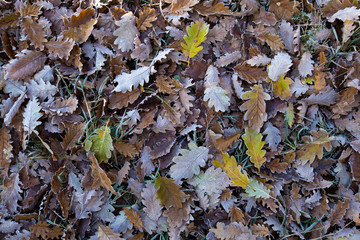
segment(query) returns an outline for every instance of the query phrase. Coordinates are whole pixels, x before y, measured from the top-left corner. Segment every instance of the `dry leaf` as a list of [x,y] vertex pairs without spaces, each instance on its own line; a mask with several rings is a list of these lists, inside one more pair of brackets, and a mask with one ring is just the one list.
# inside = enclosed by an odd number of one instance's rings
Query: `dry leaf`
[[181,208],[186,196],[180,189],[180,185],[174,183],[174,180],[164,177],[158,176],[155,180],[155,187],[157,190],[157,197],[160,201],[162,206],[164,206],[168,209],[172,207],[175,208]]
[[312,57],[310,52],[305,52],[302,56],[299,64],[298,69],[300,76],[305,77],[308,75],[311,75],[313,70],[314,70],[314,65],[313,67],[314,61],[310,58]]
[[292,64],[291,58],[289,54],[282,52],[278,52],[271,61],[271,63],[268,67],[268,74],[269,78],[273,81],[275,81],[280,78],[279,77],[283,76],[289,71]]
[[122,16],[121,20],[115,22],[115,23],[118,27],[113,33],[116,38],[114,42],[114,44],[118,45],[118,47],[121,51],[126,52],[134,49],[135,39],[139,34],[139,32],[135,25],[135,17],[132,12],[128,12]]

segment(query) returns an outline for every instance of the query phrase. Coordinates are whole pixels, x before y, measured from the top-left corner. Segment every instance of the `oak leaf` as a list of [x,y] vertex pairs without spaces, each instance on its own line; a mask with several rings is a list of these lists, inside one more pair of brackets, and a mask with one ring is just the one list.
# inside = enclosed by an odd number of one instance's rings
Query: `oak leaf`
[[110,128],[106,126],[102,126],[104,127],[99,128],[94,131],[94,135],[90,137],[90,139],[86,141],[85,146],[85,150],[89,152],[90,151],[94,153],[96,158],[99,162],[100,163],[104,161],[107,162],[108,160],[111,156],[111,151],[113,150],[113,146],[112,139],[110,135]]
[[115,21],[115,23],[119,28],[116,29],[113,33],[113,34],[116,38],[114,42],[114,44],[118,45],[118,47],[121,51],[126,52],[130,50],[133,50],[135,46],[135,39],[139,34],[139,32],[135,25],[135,17],[132,12],[128,12],[122,16],[121,20],[117,21]]
[[252,66],[264,66],[268,64],[269,62],[270,64],[271,59],[266,56],[267,55],[259,54],[261,55],[257,55],[253,57],[252,58],[247,60],[246,63]]
[[232,13],[228,7],[224,6],[224,3],[215,1],[214,3],[206,2],[205,1],[203,2],[198,4],[193,7],[193,9],[197,11],[200,15],[206,16],[215,15],[232,15]]
[[40,237],[40,236],[44,239],[50,239],[57,238],[62,235],[63,235],[63,229],[58,226],[49,227],[51,226],[49,223],[45,222],[38,222],[38,223],[29,227],[29,228],[31,231],[36,237]]
[[186,197],[185,193],[180,190],[181,186],[175,183],[173,179],[168,179],[170,178],[158,176],[155,180],[155,187],[157,190],[157,197],[160,201],[162,206],[164,206],[168,209],[172,207],[177,208],[181,208]]
[[64,150],[68,150],[74,148],[79,140],[79,139],[83,134],[85,123],[81,123],[77,124],[70,124],[63,140],[61,144],[64,149]]
[[22,31],[26,38],[26,40],[29,40],[34,47],[43,50],[44,46],[44,45],[47,41],[45,37],[45,32],[43,26],[38,23],[31,18],[25,18],[21,21],[21,25]]
[[220,112],[219,111],[223,112],[227,110],[227,109],[230,105],[230,99],[227,95],[227,91],[219,86],[218,85],[220,82],[219,73],[216,67],[210,65],[208,68],[206,73],[204,87],[205,85],[204,100],[205,101],[209,101],[208,104],[210,108],[214,107],[216,112]]
[[275,35],[269,32],[266,32],[259,35],[258,38],[264,41],[268,44],[272,51],[277,51],[283,49],[284,49],[284,45],[282,41],[282,40],[279,35]]
[[24,111],[23,116],[23,122],[24,130],[27,134],[28,137],[33,131],[34,131],[37,126],[41,125],[41,122],[39,121],[40,117],[44,114],[40,113],[41,108],[37,99],[35,98],[31,100],[30,100],[27,105]]
[[220,138],[216,139],[215,143],[215,147],[221,151],[223,152],[227,150],[240,136],[240,135],[239,131],[238,133],[232,135],[226,138]]
[[83,10],[82,9],[77,17],[74,13],[74,15],[72,15],[70,21],[66,20],[64,20],[65,24],[65,30],[61,33],[64,37],[64,39],[69,38],[73,39],[76,43],[84,43],[89,37],[93,29],[95,24],[97,23],[97,19],[94,19],[95,15],[95,9],[89,8]]
[[98,229],[97,238],[99,240],[126,240],[123,238],[121,238],[119,233],[114,233],[114,232],[110,227],[102,225],[99,225]]
[[184,14],[182,13],[192,10],[190,9],[200,1],[198,0],[172,0],[171,3],[171,8],[170,13],[179,15]]
[[275,1],[271,1],[269,8],[271,12],[274,12],[278,20],[279,19],[284,19],[288,21],[291,20],[292,16],[299,13],[300,12],[298,8],[297,7],[299,4],[299,2],[294,2],[287,0],[273,0]]
[[13,157],[12,150],[13,148],[11,144],[12,144],[10,132],[4,125],[0,130],[0,176],[7,173],[9,167],[11,162],[11,158]]
[[223,160],[223,162],[222,162],[218,160],[213,161],[213,165],[216,167],[223,169],[229,176],[231,180],[232,181],[231,186],[239,186],[245,189],[248,184],[249,184],[250,180],[247,175],[247,171],[242,172],[242,169],[240,165],[236,165],[238,164],[233,156],[229,157],[228,153],[224,153],[222,154]]
[[350,210],[352,209],[348,209],[349,207],[349,200],[348,198],[343,202],[341,202],[336,205],[333,209],[328,219],[331,226],[335,225],[335,224],[339,223],[339,222],[345,215],[348,210],[352,211]]
[[285,78],[285,75],[280,77],[274,82],[273,83],[273,87],[274,95],[275,97],[279,97],[280,99],[285,100],[289,99],[292,95],[290,88],[290,84],[294,83],[293,82],[290,78]]
[[127,157],[131,157],[132,158],[139,154],[138,150],[136,148],[133,144],[131,144],[124,142],[116,142],[118,143],[114,143],[114,147],[119,151],[119,153]]
[[18,201],[23,199],[22,198],[21,194],[23,191],[20,187],[20,180],[18,172],[13,174],[5,178],[3,182],[1,187],[0,198],[2,202],[3,202],[10,213],[16,213],[18,206],[19,208]]
[[90,153],[88,156],[91,161],[92,164],[91,165],[92,174],[94,178],[93,183],[91,187],[92,188],[104,187],[107,190],[111,192],[115,195],[119,196],[119,193],[115,191],[111,185],[111,181],[104,170],[100,167],[98,161],[93,153]]
[[56,86],[52,85],[50,82],[46,82],[41,78],[37,80],[30,80],[30,84],[28,84],[26,83],[28,89],[27,94],[27,95],[30,99],[39,97],[38,98],[42,101],[43,101],[47,98],[50,99],[56,94],[57,90],[58,90]]
[[298,66],[298,69],[300,76],[305,77],[308,75],[312,75],[311,74],[314,69],[314,65],[313,67],[314,61],[310,58],[312,57],[310,52],[305,52],[302,56],[302,57]]
[[271,63],[268,67],[268,74],[269,78],[273,81],[275,81],[287,73],[292,65],[292,63],[291,58],[289,54],[284,52],[278,52],[271,61]]
[[264,135],[267,135],[265,139],[265,143],[268,144],[271,150],[272,151],[276,151],[278,145],[281,141],[280,131],[278,128],[274,127],[272,123],[271,122],[267,122],[266,124],[265,122],[265,129],[263,132]]
[[252,83],[261,82],[261,81],[266,79],[267,75],[266,70],[265,72],[263,68],[255,67],[253,67],[247,64],[241,63],[234,67],[234,70],[238,73],[240,78],[247,81],[247,82]]
[[149,81],[149,79],[150,75],[156,72],[154,65],[157,62],[167,57],[165,56],[173,49],[169,48],[158,53],[158,54],[153,60],[149,66],[142,67],[135,70],[131,71],[131,73],[124,73],[120,75],[116,76],[116,77],[114,81],[118,83],[118,84],[113,91],[117,92],[121,92],[125,93],[127,91],[132,91],[133,86],[136,89],[139,85],[142,86]]
[[143,226],[143,224],[141,218],[139,214],[135,209],[131,208],[124,207],[123,210],[127,218],[134,226],[140,230],[142,230]]
[[18,80],[23,79],[33,74],[44,66],[46,60],[46,56],[41,52],[35,51],[33,51],[25,49],[21,53],[17,54],[16,58],[11,60],[10,61],[5,67],[6,69],[6,73],[5,78],[8,79]]
[[194,174],[198,175],[200,171],[200,167],[204,167],[207,161],[209,149],[201,146],[199,148],[195,143],[191,142],[188,146],[189,146],[189,150],[185,149],[181,149],[180,152],[181,156],[177,156],[173,158],[174,165],[171,166],[170,170],[170,174],[173,179],[177,182],[181,182],[181,179],[188,179],[193,178]]
[[77,109],[78,101],[78,99],[76,97],[72,96],[64,99],[58,98],[54,101],[43,102],[42,106],[45,113],[49,113],[59,115],[57,116],[61,116],[71,114]]
[[188,183],[195,187],[200,200],[200,204],[205,210],[209,207],[212,209],[216,207],[220,200],[219,198],[221,193],[229,186],[230,182],[229,176],[223,171],[219,168],[215,168],[213,165],[204,172],[201,172],[199,175],[188,181]]
[[266,143],[262,141],[262,137],[261,133],[257,133],[257,131],[256,130],[247,128],[244,135],[242,137],[248,149],[246,152],[250,157],[250,161],[255,164],[255,166],[260,172],[260,168],[262,164],[266,161],[265,155],[266,151],[261,149],[264,145]]
[[247,100],[247,101],[240,106],[240,110],[245,111],[246,111],[244,118],[244,120],[248,120],[249,122],[249,126],[252,126],[258,132],[263,125],[263,124],[266,120],[267,119],[266,106],[265,100],[270,100],[271,98],[269,94],[265,93],[263,88],[261,84],[257,85],[254,85],[251,89],[251,90],[246,92],[241,95],[242,99]]
[[143,210],[147,213],[148,217],[154,221],[158,220],[162,213],[162,208],[160,200],[156,197],[156,191],[154,183],[152,183],[148,182],[143,190],[141,194],[142,199],[142,203],[143,203],[145,207]]
[[337,19],[338,19],[344,22],[347,20],[351,20],[353,21],[358,19],[360,14],[360,9],[358,9],[354,6],[350,7],[349,7],[342,9],[339,10],[328,19],[329,22],[333,22]]
[[15,27],[19,24],[20,18],[20,13],[18,12],[12,12],[8,14],[4,14],[0,19],[0,29],[6,29],[8,28]]
[[54,38],[52,39],[48,42],[45,45],[48,50],[50,54],[50,57],[55,58],[59,57],[57,58],[63,59],[63,58],[67,60],[69,58],[70,54],[71,51],[75,43],[75,41],[71,38],[64,39],[64,38],[62,35],[55,40]]
[[329,133],[322,129],[318,130],[320,131],[311,131],[311,137],[307,136],[305,136],[301,139],[306,143],[299,145],[299,150],[296,155],[298,160],[300,161],[302,165],[309,161],[311,165],[314,161],[317,155],[318,159],[322,159],[323,155],[323,149],[325,148],[326,151],[330,151],[332,149],[331,142],[332,141],[336,139],[333,137],[329,137]]
[[221,222],[217,222],[216,227],[216,228],[209,229],[214,233],[216,238],[218,238],[222,240],[239,239],[252,239],[252,234],[250,229],[248,228],[243,224],[238,222],[234,222],[228,225],[225,225],[225,224]]
[[195,56],[198,52],[202,50],[204,48],[203,47],[199,45],[206,39],[205,35],[206,36],[209,30],[209,25],[204,22],[203,20],[200,20],[194,23],[191,23],[191,25],[186,27],[187,35],[184,36],[184,40],[181,44],[182,47],[182,51],[184,54],[188,59],[188,61]]
[[138,89],[137,89],[133,91],[128,91],[124,93],[120,92],[117,92],[111,95],[110,97],[109,104],[109,108],[114,109],[121,109],[125,107],[128,107],[128,105],[133,103],[137,100],[141,93],[142,92]]
[[270,191],[265,185],[258,181],[254,179],[250,179],[250,181],[246,187],[245,190],[246,193],[242,195],[246,197],[265,198],[263,199],[271,198]]
[[157,20],[157,14],[155,11],[155,9],[149,8],[146,5],[143,10],[144,11],[140,11],[139,16],[139,18],[136,18],[136,24],[137,28],[141,31],[144,31],[152,26],[151,22],[153,22]]

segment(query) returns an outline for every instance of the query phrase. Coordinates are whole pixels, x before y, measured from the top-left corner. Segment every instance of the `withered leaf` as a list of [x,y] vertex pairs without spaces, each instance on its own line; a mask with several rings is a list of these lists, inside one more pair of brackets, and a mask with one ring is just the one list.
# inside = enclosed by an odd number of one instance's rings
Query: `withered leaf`
[[64,37],[64,39],[69,38],[73,39],[76,43],[82,43],[86,41],[89,37],[93,29],[93,28],[97,21],[98,20],[94,18],[95,16],[95,9],[89,8],[88,8],[84,10],[81,10],[78,16],[74,14],[71,18],[70,21],[66,20],[65,21],[65,30],[61,33]]
[[141,194],[142,198],[143,198],[142,202],[145,206],[144,212],[146,212],[149,218],[150,218],[155,221],[157,221],[161,215],[162,213],[162,208],[160,200],[158,199],[156,195],[156,191],[154,183],[147,183]]
[[123,238],[121,238],[119,233],[114,233],[114,232],[110,227],[102,225],[99,225],[97,236],[98,240],[126,240]]
[[37,51],[33,51],[25,49],[20,53],[16,55],[16,58],[11,60],[6,66],[6,73],[5,78],[16,80],[24,79],[29,76],[33,74],[44,66],[46,60],[46,56],[41,52]]
[[200,14],[205,16],[216,15],[231,15],[232,13],[228,7],[224,6],[224,3],[220,2],[211,4],[208,2],[203,2],[194,6],[193,9],[197,11]]
[[155,179],[155,187],[157,190],[157,197],[160,201],[162,206],[164,206],[168,209],[172,207],[175,208],[181,208],[182,204],[185,200],[185,193],[180,190],[180,185],[176,184],[173,179],[170,179],[166,177],[162,177],[160,176]]
[[67,132],[62,142],[62,147],[66,150],[72,149],[72,148],[76,146],[76,144],[81,136],[83,135],[84,127],[85,127],[85,123],[81,123],[77,124],[70,124],[68,128]]
[[255,67],[253,67],[249,65],[242,63],[237,65],[236,65],[234,69],[239,75],[240,78],[249,82],[249,83],[253,83],[260,82],[266,79],[267,75],[266,70],[265,72],[263,68]]
[[92,186],[92,188],[104,187],[107,190],[111,192],[115,195],[119,196],[120,194],[114,190],[112,186],[111,185],[111,181],[104,170],[100,167],[98,161],[93,153],[89,153],[89,155],[88,156],[91,161],[92,164],[91,165],[92,174],[94,178]]
[[143,226],[143,224],[140,216],[138,212],[132,208],[128,208],[124,207],[123,210],[127,218],[134,226],[140,230],[142,230]]
[[144,11],[140,11],[139,16],[139,18],[136,18],[136,24],[137,28],[141,31],[145,31],[146,29],[151,27],[152,25],[151,23],[157,20],[157,15],[155,11],[155,9],[149,8],[146,5],[143,10]]
[[64,59],[62,58],[68,59],[70,55],[70,53],[75,43],[75,41],[71,38],[64,39],[64,38],[62,35],[55,40],[54,38],[50,40],[50,41],[46,43],[46,47],[50,53],[51,57],[55,58],[59,57],[57,58]]
[[34,47],[43,50],[44,46],[44,45],[47,41],[45,37],[45,32],[43,26],[42,26],[31,18],[24,18],[21,22],[21,26],[22,30],[25,35],[27,40],[29,40]]
[[268,32],[266,32],[259,35],[258,38],[264,41],[268,44],[272,51],[276,51],[280,50],[284,48],[284,44],[283,44],[282,40],[279,35],[275,35]]
[[6,174],[10,165],[11,159],[13,157],[12,150],[13,148],[11,144],[12,144],[12,141],[10,141],[11,138],[10,133],[10,132],[4,125],[0,130],[0,175]]
[[118,45],[118,47],[121,51],[126,52],[130,50],[133,50],[134,48],[135,37],[139,35],[138,29],[136,28],[135,23],[135,17],[132,12],[128,12],[122,16],[121,20],[115,22],[115,23],[119,28],[116,29],[113,33],[115,37],[117,37],[114,42],[114,44]]

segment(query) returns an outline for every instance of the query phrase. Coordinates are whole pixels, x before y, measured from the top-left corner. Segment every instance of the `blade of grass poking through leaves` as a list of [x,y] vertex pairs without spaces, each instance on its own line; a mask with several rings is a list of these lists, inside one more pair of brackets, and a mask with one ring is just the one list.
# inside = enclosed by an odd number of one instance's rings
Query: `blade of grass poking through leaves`
[[209,30],[209,25],[204,22],[203,20],[200,20],[194,23],[191,23],[191,25],[186,27],[187,35],[184,36],[184,42],[181,43],[182,49],[183,47],[182,51],[184,54],[188,59],[188,65],[190,60],[193,57],[204,48],[203,47],[199,45],[206,39],[205,35],[206,36]]
[[264,151],[266,150],[261,150],[265,143],[264,141],[261,141],[263,136],[255,130],[253,129],[249,129],[247,128],[244,135],[242,137],[248,149],[246,153],[250,156],[250,161],[255,164],[255,168],[256,166],[260,172],[261,165],[267,160],[264,156],[266,152]]
[[231,157],[226,153],[222,153],[223,161],[224,162],[217,160],[213,161],[213,165],[216,167],[223,169],[229,176],[231,180],[231,185],[234,186],[239,186],[245,189],[247,185],[248,185],[250,181],[245,170],[243,174],[240,164],[238,167],[236,160],[232,155]]

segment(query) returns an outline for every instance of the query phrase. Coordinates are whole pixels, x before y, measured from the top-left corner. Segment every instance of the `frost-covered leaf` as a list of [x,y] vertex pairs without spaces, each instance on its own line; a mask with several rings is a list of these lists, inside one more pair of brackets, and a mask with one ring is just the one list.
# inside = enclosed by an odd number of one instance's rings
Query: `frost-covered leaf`
[[250,59],[247,60],[246,63],[252,66],[264,66],[268,64],[269,62],[270,64],[271,59],[266,56],[266,55],[261,54],[256,56],[255,56]]
[[51,99],[50,98],[55,95],[57,91],[57,87],[53,85],[49,82],[46,82],[42,79],[38,79],[40,80],[32,80],[31,79],[30,84],[26,84],[28,89],[27,94],[29,98],[37,98],[37,97],[42,101],[46,99],[47,98]]
[[347,20],[358,20],[360,13],[360,9],[359,9],[354,6],[350,7],[349,7],[342,9],[339,10],[328,19],[329,22],[333,22],[337,19],[339,19],[344,22]]
[[244,118],[244,120],[248,120],[249,122],[249,126],[250,126],[256,130],[259,131],[263,124],[266,120],[267,119],[266,106],[265,100],[270,100],[271,98],[269,94],[265,93],[265,92],[261,84],[257,85],[254,85],[251,89],[251,90],[246,92],[241,95],[242,99],[247,100],[247,101],[240,106],[240,110],[245,111],[246,111]]
[[61,36],[56,39],[57,40],[52,39],[48,42],[46,43],[46,47],[50,53],[50,56],[53,58],[57,58],[64,59],[62,58],[68,59],[70,55],[70,53],[75,43],[75,41],[71,38],[64,39],[64,38],[65,37]]
[[298,69],[300,76],[305,77],[308,75],[312,75],[311,74],[314,69],[314,65],[313,67],[314,61],[310,58],[312,57],[310,52],[305,52],[302,56],[302,57],[299,64]]
[[158,220],[162,213],[162,206],[160,205],[160,201],[156,196],[156,191],[154,183],[152,183],[148,182],[143,190],[141,194],[142,198],[142,203],[143,203],[145,207],[143,211],[147,213],[148,217],[155,221],[157,221]]
[[189,150],[185,149],[181,149],[180,152],[181,156],[177,156],[173,158],[174,165],[171,166],[170,171],[171,176],[177,183],[181,182],[181,179],[188,179],[192,178],[194,174],[198,175],[200,171],[200,167],[204,167],[207,161],[209,149],[205,147],[198,147],[195,143],[191,142],[188,146],[189,146]]
[[266,199],[271,197],[270,195],[270,191],[265,185],[258,181],[254,179],[251,179],[249,183],[245,189],[246,193],[245,192],[244,196],[249,197],[262,198]]
[[[213,167],[208,168],[205,172],[201,172],[198,176],[193,177],[188,183],[196,187],[197,192],[200,197],[200,202],[204,205],[203,207],[207,208],[208,204],[212,209],[219,203],[219,199],[220,195],[225,188],[229,186],[230,182],[228,175],[220,169]],[[206,199],[207,201],[202,200]]]
[[264,133],[262,134],[267,135],[265,139],[265,143],[268,144],[271,150],[272,151],[276,151],[278,145],[281,141],[280,130],[277,128],[273,126],[271,122],[267,122],[265,125],[265,131],[262,132]]
[[12,150],[13,148],[11,144],[12,144],[10,133],[8,129],[5,126],[0,129],[0,175],[2,175],[2,173],[7,173],[9,167],[11,162],[11,158],[13,157]]
[[19,81],[8,80],[4,82],[5,86],[4,89],[3,89],[5,93],[9,93],[12,94],[13,97],[17,97],[21,95],[26,93],[26,85],[25,87],[21,80]]
[[121,238],[119,233],[114,233],[112,229],[110,227],[102,225],[99,225],[98,229],[97,238],[99,240],[126,240],[123,238]]
[[291,66],[292,66],[292,61],[290,55],[284,52],[278,52],[271,61],[271,63],[268,67],[268,74],[269,78],[273,81],[276,81],[279,77],[284,75],[289,71]]
[[37,98],[32,98],[28,103],[24,111],[23,116],[23,123],[24,131],[27,132],[28,137],[33,131],[34,131],[37,126],[41,125],[41,122],[39,121],[40,117],[44,114],[40,113],[41,107],[38,102]]
[[18,202],[18,201],[22,199],[21,193],[23,192],[20,188],[20,182],[19,175],[17,172],[6,178],[4,180],[1,187],[0,198],[2,203],[3,202],[9,211],[9,212],[14,213],[16,212],[18,207],[19,207]]
[[115,21],[115,23],[118,27],[113,33],[116,38],[114,42],[114,44],[118,45],[118,47],[121,51],[126,52],[130,50],[133,50],[134,48],[135,37],[139,35],[139,32],[135,25],[135,17],[132,12],[128,12],[122,16],[121,20],[117,21]]
[[158,176],[155,180],[155,187],[157,190],[157,197],[160,201],[162,206],[163,205],[168,209],[172,207],[178,209],[182,207],[184,201],[186,196],[184,192],[180,190],[180,185],[174,183],[174,180],[164,177]]

